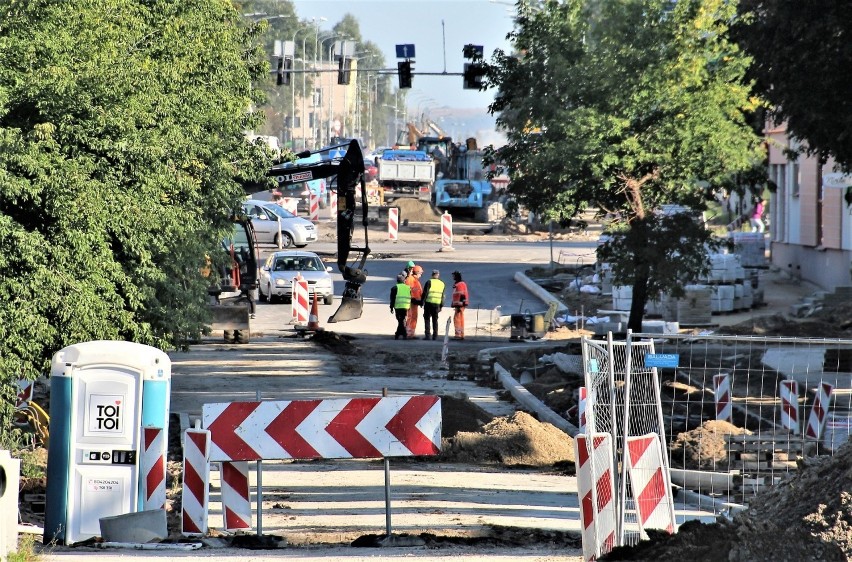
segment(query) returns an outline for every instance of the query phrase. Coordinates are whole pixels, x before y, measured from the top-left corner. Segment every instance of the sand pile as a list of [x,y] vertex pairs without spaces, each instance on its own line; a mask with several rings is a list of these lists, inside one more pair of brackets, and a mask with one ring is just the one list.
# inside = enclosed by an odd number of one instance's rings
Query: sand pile
[[568,435],[551,424],[540,422],[525,412],[517,412],[511,416],[496,418],[482,428],[481,432],[459,432],[453,437],[444,440],[441,460],[449,460],[464,462],[498,463],[511,466],[551,466],[558,463],[574,460],[573,441]]
[[673,464],[680,468],[703,470],[728,470],[728,449],[725,438],[728,435],[752,434],[748,430],[740,428],[726,421],[710,420],[695,429],[678,434],[671,446],[671,455]]

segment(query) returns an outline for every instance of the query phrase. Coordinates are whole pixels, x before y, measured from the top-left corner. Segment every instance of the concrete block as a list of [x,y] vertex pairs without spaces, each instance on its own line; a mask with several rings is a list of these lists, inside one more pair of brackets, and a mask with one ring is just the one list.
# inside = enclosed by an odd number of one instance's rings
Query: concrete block
[[168,537],[166,514],[165,509],[159,509],[99,518],[102,539],[107,542],[136,543],[146,543],[163,540]]

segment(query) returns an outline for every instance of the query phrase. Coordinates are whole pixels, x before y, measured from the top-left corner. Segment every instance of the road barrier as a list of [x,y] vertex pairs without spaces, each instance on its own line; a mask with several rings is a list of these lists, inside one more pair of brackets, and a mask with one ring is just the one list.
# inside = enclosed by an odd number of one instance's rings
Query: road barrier
[[309,312],[308,307],[309,297],[308,282],[299,275],[292,279],[291,308],[292,324],[302,325],[307,323],[309,319]]
[[441,251],[453,251],[453,219],[447,210],[441,217]]
[[399,207],[392,207],[388,209],[388,237],[390,241],[396,242],[398,239],[399,215]]
[[166,496],[165,433],[164,428],[155,428],[147,427],[142,429],[143,447],[141,458],[142,474],[140,478],[140,487],[142,495],[142,510],[153,510],[164,509],[166,505]]
[[319,205],[320,197],[311,191],[309,197],[309,219],[313,222],[318,222],[319,218]]
[[627,438],[627,447],[628,473],[633,494],[636,499],[638,514],[638,522],[644,539],[648,538],[647,529],[662,530],[671,534],[676,530],[673,496],[668,471],[664,466],[659,435],[654,432],[646,435]]
[[721,421],[733,422],[731,396],[730,375],[726,373],[722,373],[713,376],[715,406],[716,414],[715,419]]
[[799,392],[798,383],[794,380],[785,380],[780,383],[779,392],[779,396],[781,400],[781,415],[780,413],[781,426],[792,433],[797,433],[799,430],[799,417],[798,406]]
[[210,440],[210,431],[198,428],[189,428],[185,431],[183,467],[182,510],[182,535],[187,536],[204,536],[208,530],[208,506],[209,498],[208,494],[210,477],[209,466]]
[[809,417],[805,436],[817,440],[821,439],[825,425],[827,411],[830,405],[831,397],[833,390],[833,386],[828,383],[821,383],[818,388],[815,397]]
[[585,561],[591,561],[611,551],[616,544],[616,499],[614,479],[612,437],[607,433],[593,434],[591,440],[586,434],[579,434],[574,438],[578,495],[581,515],[583,556]]

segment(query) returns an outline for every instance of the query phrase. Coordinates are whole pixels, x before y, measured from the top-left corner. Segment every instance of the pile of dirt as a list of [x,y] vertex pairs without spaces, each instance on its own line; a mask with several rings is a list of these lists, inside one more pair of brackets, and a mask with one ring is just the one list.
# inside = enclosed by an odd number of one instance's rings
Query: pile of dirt
[[846,561],[852,559],[852,514],[852,442],[848,442],[831,457],[809,457],[801,462],[799,472],[760,493],[745,511],[738,513],[731,522],[723,521],[712,526],[694,522],[683,525],[675,535],[654,535],[653,540],[640,543],[634,547],[617,549],[599,560],[637,560],[711,562],[722,560]]
[[725,438],[728,435],[752,434],[749,430],[738,427],[726,421],[718,420],[709,420],[693,430],[680,433],[671,446],[671,454],[672,462],[682,468],[698,470],[712,470],[727,469],[728,463],[728,450]]
[[574,461],[573,443],[571,437],[551,424],[540,422],[525,412],[517,412],[510,417],[499,417],[484,426],[480,432],[459,432],[454,437],[443,440],[440,460],[475,463],[497,463],[509,466],[547,466]]
[[411,198],[394,199],[389,205],[399,207],[399,219],[401,224],[403,221],[416,222],[438,222],[440,214],[437,210],[432,207],[428,201],[422,201]]

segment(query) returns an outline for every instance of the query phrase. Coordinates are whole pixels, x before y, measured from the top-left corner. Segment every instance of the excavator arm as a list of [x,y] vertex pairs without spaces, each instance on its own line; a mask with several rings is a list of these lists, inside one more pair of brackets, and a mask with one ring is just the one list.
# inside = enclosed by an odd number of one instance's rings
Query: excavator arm
[[[368,275],[365,264],[370,252],[368,244],[368,203],[366,193],[364,159],[358,140],[351,140],[345,154],[342,158],[306,164],[295,164],[273,167],[267,172],[267,176],[276,177],[281,187],[297,183],[337,176],[337,264],[345,283],[340,306],[327,322],[332,323],[360,318],[363,308],[363,297],[360,290]],[[364,237],[363,246],[353,246],[356,214],[356,201],[360,191]],[[309,156],[311,152],[296,154],[300,159]],[[329,150],[348,145],[341,145],[322,149]],[[357,254],[350,264],[350,256],[353,252]]]

